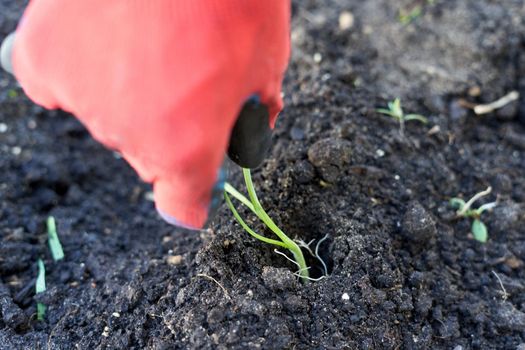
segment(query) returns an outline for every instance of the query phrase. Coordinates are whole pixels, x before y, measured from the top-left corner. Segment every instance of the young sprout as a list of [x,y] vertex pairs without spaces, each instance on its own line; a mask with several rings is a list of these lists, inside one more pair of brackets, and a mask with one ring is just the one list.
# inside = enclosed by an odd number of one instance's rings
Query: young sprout
[[491,193],[492,189],[493,188],[489,187],[487,189],[476,194],[472,198],[466,202],[460,198],[451,198],[449,204],[455,209],[457,209],[456,214],[458,217],[471,218],[473,219],[471,231],[475,239],[480,242],[485,243],[488,237],[488,231],[486,225],[481,221],[480,217],[482,213],[495,207],[497,202],[486,203],[475,209],[471,208],[475,201]]
[[[287,249],[292,253],[294,263],[298,268],[297,274],[304,282],[310,279],[308,269],[303,254],[298,244],[291,239],[276,225],[263,208],[257,197],[252,181],[250,169],[243,169],[243,173],[249,198],[246,197],[228,183],[225,184],[224,195],[226,201],[235,218],[243,228],[248,233],[255,238],[266,243]],[[241,217],[230,199],[230,195],[232,196],[248,208],[276,235],[278,239],[274,239],[263,236],[257,233],[250,228]]]
[[[43,261],[40,259],[38,259],[38,273],[36,281],[35,290],[36,294],[42,293],[46,290],[45,271],[45,267]],[[46,310],[46,306],[45,305],[41,303],[37,303],[37,320],[42,321],[44,318]]]
[[414,6],[409,10],[407,9],[403,9],[399,10],[399,12],[398,21],[403,25],[407,25],[409,24],[418,18],[423,14],[423,6],[426,5],[433,5],[435,1],[436,0],[425,0],[427,1],[423,1],[422,0],[423,4],[418,4]]
[[54,261],[58,261],[64,258],[64,254],[63,251],[62,246],[58,237],[55,220],[53,216],[49,216],[47,220],[48,242],[51,253]]
[[402,10],[399,11],[399,15],[398,19],[401,24],[406,25],[410,24],[413,21],[422,15],[422,6],[420,5],[415,5],[410,11]]
[[400,132],[403,137],[404,135],[405,122],[412,121],[412,120],[422,122],[420,123],[427,124],[429,119],[421,115],[417,114],[404,114],[403,110],[401,106],[401,102],[399,98],[396,98],[395,100],[388,102],[388,109],[380,108],[375,110],[378,112],[389,116],[393,118],[399,122],[400,126]]

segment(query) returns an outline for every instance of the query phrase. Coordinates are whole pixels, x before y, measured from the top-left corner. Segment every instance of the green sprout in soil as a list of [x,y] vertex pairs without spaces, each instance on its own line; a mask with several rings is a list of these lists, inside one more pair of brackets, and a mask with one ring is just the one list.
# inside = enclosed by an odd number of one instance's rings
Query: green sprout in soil
[[472,234],[477,241],[484,243],[487,241],[488,235],[488,231],[486,226],[480,219],[482,213],[495,207],[497,202],[486,203],[475,209],[471,208],[475,201],[491,193],[492,188],[488,187],[487,189],[474,195],[471,199],[466,202],[460,198],[454,198],[450,199],[450,204],[453,208],[457,209],[456,214],[458,217],[469,218],[473,218],[471,229]]
[[410,24],[413,21],[422,15],[422,6],[420,5],[416,5],[409,11],[400,10],[399,13],[398,19],[401,24],[406,25]]
[[[46,290],[45,271],[45,267],[43,261],[40,259],[38,259],[38,275],[36,281],[35,290],[36,294],[42,293]],[[37,320],[42,321],[44,318],[46,310],[46,306],[45,305],[41,303],[37,303]]]
[[411,23],[418,18],[423,14],[423,7],[425,4],[428,5],[433,5],[435,0],[426,0],[428,1],[423,1],[422,0],[423,4],[417,4],[410,9],[403,9],[399,10],[398,21],[403,25],[407,25]]
[[377,112],[391,117],[398,121],[400,125],[400,132],[403,137],[404,134],[405,123],[412,120],[422,122],[420,123],[427,124],[429,119],[421,115],[417,114],[404,114],[403,110],[401,106],[401,102],[399,98],[396,98],[395,100],[388,102],[388,109],[382,108],[376,109]]
[[[224,195],[226,201],[235,218],[245,231],[255,238],[263,242],[274,245],[278,247],[287,249],[293,254],[293,260],[289,258],[283,253],[276,249],[275,252],[284,256],[298,267],[298,271],[294,274],[299,277],[304,281],[313,280],[309,275],[309,268],[306,263],[303,253],[299,245],[310,247],[303,243],[298,244],[287,236],[275,223],[268,215],[259,201],[252,181],[250,169],[243,169],[243,173],[249,198],[243,195],[228,183],[225,184]],[[269,238],[259,234],[250,228],[242,218],[231,201],[230,195],[236,199],[249,209],[276,235],[278,239]],[[324,239],[317,244],[315,256],[323,263],[321,265],[326,266],[318,254],[318,246]],[[325,275],[320,278],[324,278],[327,274],[326,267],[325,267]],[[311,249],[307,249],[311,252]]]
[[64,253],[57,233],[56,224],[54,217],[50,216],[47,220],[48,243],[54,261],[58,261],[64,258]]

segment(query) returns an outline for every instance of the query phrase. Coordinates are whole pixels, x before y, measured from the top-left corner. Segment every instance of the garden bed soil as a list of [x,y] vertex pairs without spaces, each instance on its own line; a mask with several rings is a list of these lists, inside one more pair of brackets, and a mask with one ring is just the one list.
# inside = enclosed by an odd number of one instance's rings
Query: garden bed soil
[[[157,349],[186,348],[271,349],[524,349],[525,336],[525,3],[521,0],[498,2],[486,0],[444,1],[331,0],[294,2],[292,32],[293,54],[284,86],[286,106],[276,126],[272,151],[262,167],[254,171],[254,180],[264,207],[287,234],[307,242],[327,236],[320,253],[329,266],[329,277],[303,285],[293,274],[294,266],[266,245],[252,239],[240,227],[224,204],[207,230],[193,232],[168,226],[158,218],[149,194],[151,190],[118,155],[99,146],[76,120],[63,112],[45,110],[30,103],[10,76],[0,72],[0,349]],[[447,199],[458,195],[466,199],[492,185],[492,193],[478,203],[498,200],[497,208],[481,217],[490,230],[486,245],[471,239],[469,219],[456,219]],[[396,121],[374,110],[399,96],[406,111],[427,116],[430,123],[408,122],[403,136]],[[50,215],[55,216],[66,259],[53,263],[46,241],[45,219]],[[0,39],[15,27],[26,1],[0,2]],[[468,106],[493,101],[516,89],[522,98],[493,113],[477,117]],[[45,260],[47,291],[35,297],[34,288],[38,258]],[[400,23],[399,11],[409,12],[419,5],[422,12],[406,24]],[[36,302],[47,304],[45,321],[35,321]],[[240,171],[232,167],[230,182],[242,189]],[[240,211],[259,232],[264,231],[247,211]],[[314,263],[312,276],[319,276],[322,270]]]

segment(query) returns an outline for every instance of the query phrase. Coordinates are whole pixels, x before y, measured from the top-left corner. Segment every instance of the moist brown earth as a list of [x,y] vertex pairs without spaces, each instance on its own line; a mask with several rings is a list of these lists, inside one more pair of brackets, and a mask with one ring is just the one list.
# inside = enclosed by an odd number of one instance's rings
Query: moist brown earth
[[[186,348],[271,349],[523,349],[525,342],[525,2],[521,0],[408,1],[358,0],[303,1],[294,1],[292,31],[293,54],[284,87],[286,107],[277,123],[272,153],[253,177],[264,206],[287,234],[307,242],[329,236],[320,249],[331,274],[320,281],[303,284],[293,275],[294,265],[243,231],[224,204],[207,230],[195,233],[168,226],[159,219],[148,196],[150,190],[123,160],[95,142],[75,119],[58,111],[46,111],[30,102],[9,75],[0,72],[0,349],[159,349]],[[496,209],[481,216],[490,233],[485,245],[472,239],[469,219],[457,219],[447,201],[456,195],[466,199],[492,185],[493,192],[478,204],[498,200]],[[406,111],[427,116],[430,123],[408,122],[403,136],[396,121],[374,110],[399,96]],[[15,27],[26,1],[3,0],[0,4],[0,39]],[[53,263],[46,241],[45,219],[50,215],[55,216],[66,259]],[[516,89],[522,98],[488,115],[476,116],[468,106],[491,102]],[[38,257],[45,261],[47,291],[35,297],[34,288]],[[44,322],[35,320],[36,302],[48,305]],[[418,8],[420,14],[402,24],[398,15]],[[229,180],[238,188],[243,188],[239,170],[233,170]],[[240,211],[259,232],[264,232],[247,211]],[[312,258],[312,276],[320,276],[322,269]]]

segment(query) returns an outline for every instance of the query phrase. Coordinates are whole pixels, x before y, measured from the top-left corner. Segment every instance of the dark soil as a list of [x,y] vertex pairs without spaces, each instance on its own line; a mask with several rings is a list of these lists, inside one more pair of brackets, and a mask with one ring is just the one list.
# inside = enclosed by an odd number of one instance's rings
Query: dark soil
[[[207,231],[196,233],[170,227],[159,219],[148,196],[149,186],[143,184],[124,161],[95,142],[77,121],[64,113],[46,111],[30,103],[10,76],[0,73],[0,349],[169,349],[173,348],[464,349],[523,349],[525,341],[525,6],[524,0],[407,1],[361,0],[299,1],[293,3],[293,55],[284,88],[286,107],[278,122],[271,156],[253,176],[264,205],[289,236],[308,241],[329,235],[321,250],[331,272],[324,280],[303,285],[293,276],[294,266],[265,245],[246,235],[224,205]],[[486,245],[471,239],[469,219],[455,219],[447,200],[455,195],[467,198],[491,185],[494,192],[479,203],[498,199],[498,207],[482,216],[490,231]],[[406,111],[426,115],[430,123],[407,122],[404,138],[395,120],[374,111],[399,96]],[[54,264],[46,243],[45,218],[55,216],[66,258]],[[25,1],[0,1],[0,39],[15,27]],[[478,117],[465,105],[492,102],[513,90],[520,90],[522,98],[491,114]],[[35,297],[36,260],[43,257],[47,270],[47,291]],[[421,5],[422,14],[404,26],[398,19],[399,11],[407,11]],[[353,13],[353,23],[346,30],[339,27],[339,16],[344,10]],[[48,306],[45,320],[39,323],[35,318],[37,300]],[[239,171],[234,171],[230,181],[240,189]]]

